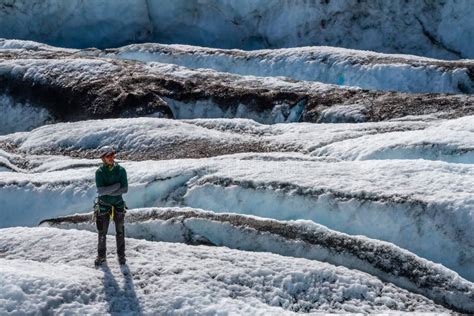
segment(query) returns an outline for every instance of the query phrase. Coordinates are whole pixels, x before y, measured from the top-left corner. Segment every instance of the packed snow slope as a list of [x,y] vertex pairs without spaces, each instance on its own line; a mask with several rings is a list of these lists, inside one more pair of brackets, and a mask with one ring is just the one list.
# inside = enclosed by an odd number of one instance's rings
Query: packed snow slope
[[325,45],[392,53],[406,53],[446,59],[474,58],[474,23],[472,17],[474,4],[471,0],[425,1],[420,0],[406,1],[388,1],[382,0],[360,1],[353,0],[265,1],[206,0],[202,1],[176,0],[141,1],[131,0],[56,1],[24,0],[0,0],[0,37],[34,40],[65,47],[115,47],[129,43],[146,42],[177,43],[212,47],[249,49]]
[[[118,117],[130,117],[147,115],[180,119],[203,118],[249,118],[262,123],[299,122],[350,122],[381,121],[411,115],[435,114],[441,117],[458,117],[474,113],[474,95],[429,93],[418,94],[370,90],[281,77],[244,76],[207,69],[196,69],[170,64],[105,58],[100,51],[87,51],[65,50],[30,42],[4,41],[0,50],[0,107],[5,114],[3,118],[6,122],[0,129],[0,133],[4,134],[33,128],[49,122]],[[464,79],[467,67],[472,70],[472,62],[451,65],[443,71],[449,81],[456,81],[454,73],[458,73]],[[11,124],[11,118],[27,115],[28,119],[19,120],[18,124]],[[466,86],[472,85],[472,80],[464,82]],[[450,76],[448,69],[455,70]]]
[[[225,246],[234,249],[276,253],[287,256],[308,258],[363,271],[415,293],[420,293],[438,303],[457,310],[469,311],[474,310],[474,284],[464,280],[450,270],[422,259],[391,244],[358,236],[351,236],[333,231],[309,221],[285,222],[234,214],[219,214],[193,209],[168,208],[160,209],[137,209],[128,211],[126,225],[127,235],[131,237],[156,241],[179,242],[220,246]],[[69,229],[83,229],[95,232],[94,224],[90,220],[92,213],[69,216],[44,221],[41,225]]]
[[[0,182],[0,201],[3,206],[0,218],[1,226],[34,225],[44,218],[89,211],[95,195],[94,176],[97,160],[83,159],[96,157],[98,148],[109,142],[115,143],[124,159],[144,160],[140,162],[122,162],[128,171],[130,188],[126,198],[130,207],[177,205],[196,207],[221,212],[234,212],[284,220],[295,219],[308,219],[346,233],[363,235],[392,242],[421,256],[449,267],[470,280],[474,280],[473,189],[473,116],[452,120],[404,121],[352,124],[289,124],[263,125],[247,120],[201,120],[177,121],[155,118],[120,119],[57,124],[45,126],[29,132],[17,133],[0,137],[2,174]],[[258,151],[274,153],[248,153],[249,147]],[[52,155],[71,155],[81,159],[75,159]],[[172,160],[150,161],[163,158]],[[190,157],[202,159],[178,159]],[[215,147],[221,150],[206,149]]]
[[[420,295],[414,294],[362,272],[313,260],[284,257],[275,254],[246,252],[219,247],[197,246],[127,239],[128,265],[120,269],[114,258],[114,248],[108,251],[108,265],[97,270],[91,267],[91,253],[95,252],[96,233],[48,228],[10,228],[0,230],[0,247],[2,254],[0,269],[0,309],[10,313],[35,313],[39,311],[44,314],[62,313],[87,314],[93,313],[172,314],[217,314],[221,313],[252,314],[266,313],[275,314],[291,314],[299,312],[327,313],[416,312],[450,312]],[[112,245],[114,240],[110,237],[107,242]]]

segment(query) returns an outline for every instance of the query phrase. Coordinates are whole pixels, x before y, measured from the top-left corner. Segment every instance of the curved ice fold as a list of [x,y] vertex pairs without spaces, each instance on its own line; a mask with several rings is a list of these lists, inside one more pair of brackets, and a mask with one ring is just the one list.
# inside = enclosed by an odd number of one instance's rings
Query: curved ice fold
[[43,43],[33,41],[16,39],[8,39],[0,38],[0,50],[31,50],[39,52],[44,51],[54,51],[59,52],[63,51],[73,53],[78,51],[75,49],[67,49],[69,48],[51,46]]
[[[267,253],[255,253],[215,247],[192,247],[187,245],[151,242],[127,238],[127,274],[123,273],[111,255],[105,268],[98,270],[91,268],[97,237],[95,233],[73,230],[62,230],[51,228],[12,228],[0,230],[0,247],[2,254],[0,269],[0,280],[12,281],[5,284],[0,281],[0,308],[10,307],[12,311],[37,312],[37,305],[32,305],[41,295],[46,305],[43,312],[49,313],[89,311],[94,308],[94,313],[123,313],[166,314],[179,312],[186,313],[218,314],[223,311],[238,314],[288,314],[293,312],[334,313],[356,313],[400,311],[448,312],[448,310],[419,295],[414,294],[362,272],[306,259],[285,257]],[[82,272],[76,276],[64,278],[66,271],[76,271]],[[68,294],[76,293],[74,303],[69,305]],[[43,270],[58,271],[57,275],[45,274]],[[57,304],[62,300],[66,305]],[[108,244],[114,243],[110,237]]]
[[[435,114],[445,118],[458,117],[474,113],[474,96],[459,94],[415,94],[368,90],[279,77],[244,76],[207,69],[193,69],[171,64],[141,62],[97,57],[101,53],[96,51],[76,52],[55,50],[0,50],[0,90],[18,103],[25,100],[47,109],[56,121],[71,121],[117,117],[153,116],[180,119],[225,117],[230,118],[249,118],[264,123],[297,122],[301,121],[322,123],[334,121],[335,113],[338,121],[384,121],[409,115],[420,115]],[[356,112],[357,119],[352,115],[340,115],[342,108],[345,113]],[[336,105],[336,110],[330,110]]]
[[441,160],[456,163],[474,163],[474,116],[467,116],[456,120],[444,121],[421,130],[411,131],[399,131],[370,135],[366,135],[353,139],[335,142],[319,148],[313,151],[311,155],[323,157],[330,157],[345,160],[397,159],[418,159]]
[[[257,159],[258,154],[239,154],[206,159],[184,159],[159,161],[123,162],[129,177],[129,193],[124,197],[131,208],[141,207],[182,205],[216,211],[249,214],[282,220],[297,219],[308,219],[339,231],[389,241],[432,261],[441,263],[468,279],[473,280],[474,245],[473,224],[474,169],[471,165],[419,160],[331,161],[316,159],[304,159],[304,155],[289,154],[290,159],[285,158],[285,154],[260,155],[263,159]],[[3,172],[0,180],[2,208],[0,215],[0,226],[33,225],[44,218],[90,211],[95,194],[93,167],[62,169],[41,173]]]
[[[192,123],[158,118],[135,118],[131,119],[115,119],[92,121],[83,121],[71,123],[60,123],[40,127],[27,134],[16,134],[0,137],[0,143],[4,142],[15,148],[19,152],[31,154],[65,154],[82,157],[97,158],[97,150],[105,145],[113,144],[118,151],[118,157],[122,157],[135,160],[186,158],[197,158],[242,152],[267,151],[271,144],[253,135],[245,135],[231,131],[211,130]],[[265,129],[259,123],[259,129]]]
[[474,62],[467,60],[453,62],[406,55],[393,55],[331,47],[307,47],[250,51],[213,49],[195,46],[148,44],[135,44],[120,48],[108,50],[101,56],[150,62],[170,63],[192,68],[210,68],[218,71],[234,73],[242,75],[267,76],[283,76],[297,80],[317,81],[325,83],[350,86],[355,86],[368,89],[417,93],[425,92],[442,93],[474,93],[474,82],[472,74],[474,70]]
[[18,160],[21,160],[21,156],[9,153],[1,149],[0,150],[0,172],[3,171],[11,171],[20,172],[24,171],[23,169],[18,166]]
[[409,121],[350,124],[278,124],[269,126],[243,119],[187,120],[181,121],[153,118],[115,119],[54,124],[40,127],[28,133],[19,133],[0,137],[0,146],[11,149],[18,153],[39,154],[63,154],[80,157],[96,158],[96,150],[106,144],[113,143],[119,151],[119,157],[135,160],[186,158],[198,158],[245,152],[294,151],[334,160],[411,159],[444,160],[448,162],[473,163],[474,147],[472,127],[474,123],[474,116],[467,116],[456,120],[436,120],[425,122]]
[[[474,284],[460,278],[457,274],[446,268],[423,259],[392,244],[357,236],[352,236],[327,229],[326,227],[307,221],[295,221],[285,222],[234,214],[219,214],[193,209],[167,208],[163,209],[131,209],[127,215],[126,228],[128,237],[157,241],[180,242],[191,244],[207,244],[245,250],[276,253],[287,256],[312,259],[366,272],[398,286],[423,295],[445,306],[466,312],[474,312]],[[96,230],[90,220],[91,214],[50,219],[45,221],[40,225],[60,228]]]
[[406,164],[390,161],[336,162],[295,162],[243,161],[231,168],[218,170],[189,184],[183,199],[183,205],[221,212],[236,212],[283,220],[294,219],[308,219],[343,232],[363,235],[392,242],[421,256],[443,264],[469,279],[473,279],[474,247],[474,235],[470,228],[474,219],[472,214],[473,198],[473,168],[467,165],[454,166],[446,163],[413,160]]
[[[15,52],[3,52],[7,58],[0,58],[0,92],[4,95],[3,99],[8,101],[7,105],[12,104],[17,106],[9,108],[18,109],[32,104],[38,109],[46,113],[55,121],[75,121],[90,118],[101,118],[113,116],[129,117],[159,112],[166,105],[157,94],[142,90],[134,86],[133,82],[125,81],[120,82],[120,77],[133,75],[129,72],[124,73],[126,67],[109,60],[104,60],[85,57],[77,58],[72,57],[73,53],[69,51],[42,51],[38,53],[34,50],[30,52],[32,56],[24,58],[12,58],[10,54],[21,55],[23,51]],[[13,119],[12,114],[18,116],[19,121],[36,116],[28,113],[22,117],[12,110],[4,118],[9,121]],[[16,130],[11,128],[6,132],[12,132]]]

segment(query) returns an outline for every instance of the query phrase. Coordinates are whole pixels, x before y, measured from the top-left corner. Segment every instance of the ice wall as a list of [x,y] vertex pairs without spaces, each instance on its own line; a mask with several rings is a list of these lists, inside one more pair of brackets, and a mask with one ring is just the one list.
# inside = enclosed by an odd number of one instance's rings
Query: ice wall
[[58,0],[0,0],[0,37],[19,39],[31,39],[63,47],[107,47],[149,40],[153,27],[148,16],[148,9],[145,1],[127,0],[70,0],[66,1]]
[[0,117],[0,135],[21,131],[27,131],[53,121],[53,119],[47,109],[27,102],[17,102],[12,98],[4,94],[0,94],[0,111],[2,114]]
[[165,43],[180,43],[214,47],[251,49],[288,47],[314,45],[323,45],[362,49],[393,53],[407,53],[447,59],[474,58],[474,20],[472,16],[474,1],[464,0],[423,1],[345,0],[312,0],[304,1],[272,0],[204,0],[200,1],[178,0],[95,0],[88,1],[74,0],[67,1],[49,0],[0,0],[0,37],[36,40],[60,46],[75,47],[95,46],[100,48],[118,46],[127,43],[151,41]]

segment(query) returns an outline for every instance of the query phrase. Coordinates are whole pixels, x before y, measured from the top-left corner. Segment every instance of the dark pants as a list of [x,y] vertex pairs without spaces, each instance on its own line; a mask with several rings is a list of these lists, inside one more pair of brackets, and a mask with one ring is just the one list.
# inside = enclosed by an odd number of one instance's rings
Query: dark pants
[[[98,233],[98,256],[102,258],[106,258],[106,237],[110,220],[110,213],[102,213],[97,215],[96,222]],[[122,209],[116,209],[114,216],[114,220],[116,232],[116,237],[117,253],[118,257],[125,257],[124,221],[125,215],[125,211]]]

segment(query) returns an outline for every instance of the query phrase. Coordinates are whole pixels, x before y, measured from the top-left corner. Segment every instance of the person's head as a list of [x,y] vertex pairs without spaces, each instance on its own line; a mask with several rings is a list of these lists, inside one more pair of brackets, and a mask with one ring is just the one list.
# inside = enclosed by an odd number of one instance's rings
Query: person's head
[[111,146],[105,146],[100,149],[100,158],[101,158],[103,163],[107,165],[112,165],[114,164],[115,154],[116,153],[113,147]]

